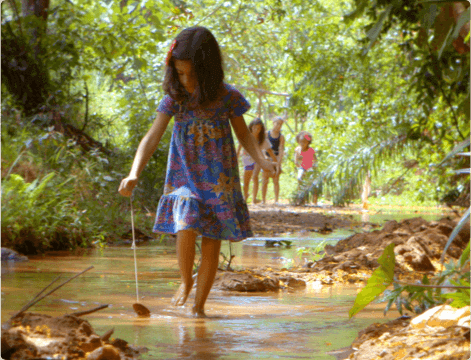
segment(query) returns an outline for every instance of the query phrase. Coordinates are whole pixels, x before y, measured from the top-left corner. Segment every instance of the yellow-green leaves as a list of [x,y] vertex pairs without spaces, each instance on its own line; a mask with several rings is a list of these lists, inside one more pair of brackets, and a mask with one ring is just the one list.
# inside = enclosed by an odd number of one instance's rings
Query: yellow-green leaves
[[365,286],[357,296],[354,304],[349,311],[349,317],[352,317],[361,310],[378,297],[384,290],[391,285],[393,281],[395,261],[394,248],[394,243],[390,243],[385,249],[383,253],[378,260],[380,267],[375,270]]

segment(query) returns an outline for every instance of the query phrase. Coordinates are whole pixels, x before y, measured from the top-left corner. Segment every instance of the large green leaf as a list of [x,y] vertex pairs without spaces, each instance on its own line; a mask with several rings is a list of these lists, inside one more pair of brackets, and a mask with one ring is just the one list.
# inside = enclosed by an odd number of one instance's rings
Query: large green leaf
[[349,311],[349,317],[351,318],[379,296],[384,290],[392,284],[394,275],[395,258],[394,249],[394,243],[390,243],[385,249],[383,253],[378,260],[380,267],[375,270],[365,286],[357,296],[354,304]]
[[470,139],[469,137],[463,141],[459,144],[449,153],[447,155],[438,165],[439,166],[443,164],[449,159],[457,154],[467,147],[471,146],[470,145]]
[[462,217],[450,235],[450,236],[446,244],[442,254],[441,257],[440,261],[443,265],[447,249],[451,244],[463,227],[469,222],[470,218],[470,208],[468,208],[466,212]]

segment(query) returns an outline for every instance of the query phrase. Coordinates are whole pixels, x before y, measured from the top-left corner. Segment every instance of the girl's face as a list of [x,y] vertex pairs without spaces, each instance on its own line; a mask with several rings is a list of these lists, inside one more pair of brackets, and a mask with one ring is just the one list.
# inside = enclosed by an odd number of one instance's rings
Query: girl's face
[[304,138],[301,138],[299,142],[299,144],[303,150],[307,149],[309,146],[309,141]]
[[273,125],[273,130],[276,131],[280,131],[283,124],[283,121],[279,120],[277,121],[275,121]]
[[261,124],[257,124],[252,127],[252,134],[257,137],[262,129],[262,125]]
[[186,90],[188,93],[192,94],[195,90],[197,83],[196,76],[192,64],[190,60],[179,60],[175,59],[174,61],[175,67],[177,71],[179,80],[181,84]]

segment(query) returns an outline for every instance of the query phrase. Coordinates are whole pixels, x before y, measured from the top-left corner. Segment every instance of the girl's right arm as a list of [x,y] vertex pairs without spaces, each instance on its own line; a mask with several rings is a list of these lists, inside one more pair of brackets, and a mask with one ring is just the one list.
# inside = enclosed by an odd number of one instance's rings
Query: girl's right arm
[[137,150],[130,173],[121,183],[118,190],[121,195],[126,196],[131,196],[133,190],[137,183],[139,176],[152,155],[155,151],[166,129],[171,118],[171,116],[163,113],[157,112],[157,115],[152,126],[143,138],[140,143]]

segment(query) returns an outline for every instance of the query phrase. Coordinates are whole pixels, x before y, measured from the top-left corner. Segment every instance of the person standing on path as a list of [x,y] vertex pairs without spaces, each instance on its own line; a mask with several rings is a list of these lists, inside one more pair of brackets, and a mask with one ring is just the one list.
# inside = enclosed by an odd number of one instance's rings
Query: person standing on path
[[[257,141],[258,144],[261,151],[267,151],[267,152],[276,164],[277,159],[272,149],[271,148],[271,144],[267,138],[264,124],[260,118],[256,118],[250,122],[248,128]],[[242,159],[244,166],[243,186],[244,196],[245,200],[248,201],[249,185],[253,175],[254,169],[256,165],[255,162],[244,149],[242,152]],[[240,144],[237,151],[237,157],[239,158],[242,147]],[[254,194],[254,199],[256,199],[256,194]],[[257,191],[258,189],[258,180],[257,182]],[[262,153],[259,155],[263,157]],[[255,182],[254,184],[254,190],[255,188]]]
[[[312,172],[316,166],[317,168],[317,160],[315,150],[310,146],[312,142],[312,135],[306,131],[302,131],[296,136],[296,140],[299,145],[295,150],[294,162],[298,170],[297,179],[299,188],[302,186],[303,180],[307,172]],[[313,198],[313,204],[317,207],[317,189],[314,189]]]
[[[266,197],[268,182],[270,178],[273,178],[274,191],[275,195],[275,204],[278,205],[279,203],[279,178],[282,171],[281,166],[284,154],[284,148],[285,140],[284,136],[281,132],[282,125],[284,124],[284,119],[279,116],[273,119],[273,124],[272,129],[267,132],[267,136],[271,144],[271,147],[277,159],[277,170],[275,174],[263,171],[262,186],[262,203],[265,204],[266,202]],[[258,177],[256,180],[255,176],[259,176],[257,172],[254,176],[254,199],[256,198],[255,185],[256,183],[258,188]]]
[[248,209],[241,191],[237,159],[231,129],[231,125],[240,142],[254,160],[267,172],[274,172],[276,167],[261,156],[256,141],[246,126],[243,115],[251,106],[236,88],[223,82],[224,74],[219,45],[211,32],[204,27],[196,26],[181,31],[172,44],[167,56],[163,89],[166,94],[159,104],[155,121],[140,143],[129,175],[122,180],[118,191],[124,196],[130,196],[147,162],[158,146],[171,118],[175,118],[170,146],[164,192],[159,202],[153,231],[177,235],[177,255],[182,282],[172,301],[174,305],[184,305],[193,285],[192,273],[195,255],[195,243],[197,234],[202,235],[201,252],[201,264],[198,272],[196,293],[192,312],[195,317],[205,317],[204,306],[214,280],[218,265],[221,240],[239,241],[253,235],[250,227]]

